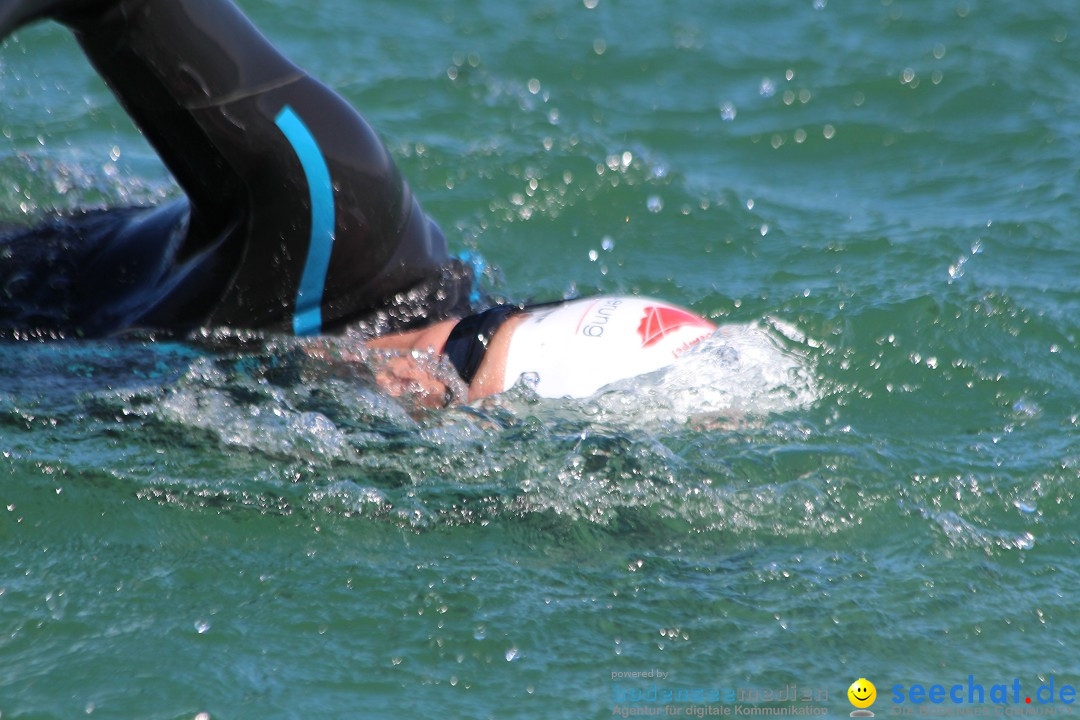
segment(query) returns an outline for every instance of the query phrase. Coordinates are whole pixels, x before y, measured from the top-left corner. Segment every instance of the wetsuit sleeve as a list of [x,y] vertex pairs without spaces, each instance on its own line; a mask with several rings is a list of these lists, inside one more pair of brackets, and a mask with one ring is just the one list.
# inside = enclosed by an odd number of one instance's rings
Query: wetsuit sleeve
[[288,330],[304,335],[359,321],[375,332],[410,327],[460,312],[468,293],[469,277],[448,256],[443,235],[424,215],[373,129],[342,98],[284,58],[229,0],[111,0],[65,18],[92,63],[174,175],[192,205],[189,226],[175,261],[209,254],[230,273],[206,323]]

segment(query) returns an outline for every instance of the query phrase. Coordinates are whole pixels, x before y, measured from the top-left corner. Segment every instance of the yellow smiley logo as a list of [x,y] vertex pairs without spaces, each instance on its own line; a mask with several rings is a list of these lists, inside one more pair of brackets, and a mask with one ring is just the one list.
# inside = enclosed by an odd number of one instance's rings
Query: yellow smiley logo
[[864,678],[860,678],[851,685],[848,690],[848,697],[851,703],[857,708],[866,708],[873,704],[876,699],[876,688],[872,683]]

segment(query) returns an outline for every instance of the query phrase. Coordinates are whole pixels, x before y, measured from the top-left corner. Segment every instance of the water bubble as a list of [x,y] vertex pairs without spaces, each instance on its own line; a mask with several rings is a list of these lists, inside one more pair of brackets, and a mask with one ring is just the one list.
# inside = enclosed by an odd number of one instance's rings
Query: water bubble
[[511,646],[505,653],[505,657],[506,661],[511,662],[519,658],[519,650],[515,647]]
[[202,619],[195,621],[194,626],[198,634],[204,634],[210,630],[212,624],[208,621]]
[[1031,400],[1026,398],[1021,398],[1014,403],[1012,407],[1013,412],[1019,416],[1028,417],[1035,417],[1041,413],[1041,408],[1038,404]]
[[607,48],[606,41],[601,38],[596,38],[593,43],[593,49],[596,55],[603,55]]
[[586,9],[595,9],[598,5],[598,0],[583,0],[583,3]]
[[595,262],[598,258],[598,252],[594,249],[590,249],[588,252],[588,257],[591,262]]
[[722,120],[730,122],[736,119],[737,111],[733,103],[728,100],[721,105],[720,112]]
[[763,97],[772,97],[775,93],[775,87],[772,81],[766,77],[761,80],[759,87],[759,94]]
[[821,10],[825,8],[827,4],[827,0],[814,0],[813,5],[814,10]]
[[613,239],[609,236],[603,236],[601,243],[601,248],[606,251],[611,251],[614,247],[614,243]]
[[652,195],[647,198],[647,208],[652,213],[659,213],[663,208],[663,202],[661,197],[657,195]]
[[535,78],[531,78],[528,82],[527,86],[530,93],[534,95],[538,94],[541,88],[541,84],[539,80]]
[[1037,509],[1034,505],[1017,500],[1018,501],[1014,501],[1014,506],[1023,513],[1028,514],[1034,513]]

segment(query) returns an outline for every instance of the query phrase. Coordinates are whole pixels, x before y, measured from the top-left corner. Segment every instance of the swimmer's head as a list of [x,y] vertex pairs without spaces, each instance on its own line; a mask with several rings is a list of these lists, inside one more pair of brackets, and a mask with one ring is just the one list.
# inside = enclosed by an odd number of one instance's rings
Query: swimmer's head
[[654,371],[671,364],[692,346],[711,335],[717,329],[713,323],[682,308],[651,299],[626,296],[602,296],[573,301],[531,311],[516,328],[510,342],[504,385],[510,388],[523,374],[533,379],[536,392],[543,397],[587,397],[608,384]]

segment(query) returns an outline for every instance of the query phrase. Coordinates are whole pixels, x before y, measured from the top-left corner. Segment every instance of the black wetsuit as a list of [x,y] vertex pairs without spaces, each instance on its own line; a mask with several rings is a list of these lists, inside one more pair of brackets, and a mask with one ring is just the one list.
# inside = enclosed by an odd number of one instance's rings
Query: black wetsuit
[[467,312],[472,272],[448,255],[443,235],[421,210],[374,131],[343,99],[282,57],[229,0],[0,0],[0,35],[31,19],[54,16],[72,29],[84,51],[173,174],[187,197],[158,207],[111,209],[49,219],[45,224],[0,237],[0,331],[101,337],[131,329],[185,330],[217,325],[309,334],[353,325],[370,334],[407,329]]

